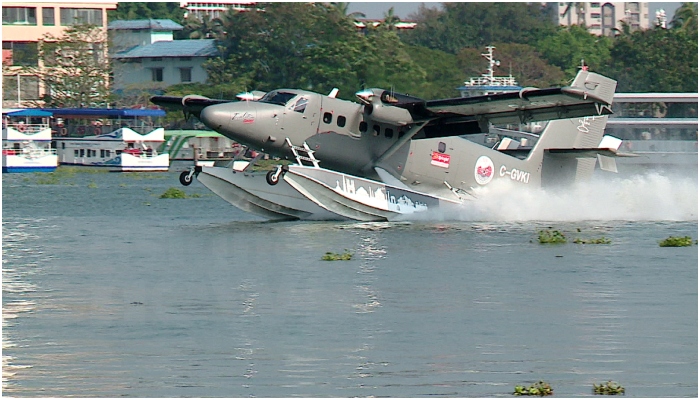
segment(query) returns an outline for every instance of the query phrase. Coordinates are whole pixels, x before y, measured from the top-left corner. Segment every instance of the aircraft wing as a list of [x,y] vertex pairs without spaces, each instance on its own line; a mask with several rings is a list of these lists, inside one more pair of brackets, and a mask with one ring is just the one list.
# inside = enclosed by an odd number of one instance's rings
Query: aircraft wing
[[150,101],[155,104],[168,110],[182,110],[187,115],[192,114],[198,117],[202,109],[211,105],[231,102],[234,100],[212,99],[203,96],[191,95],[182,97],[170,96],[157,96],[151,97]]
[[474,97],[427,101],[425,103],[422,117],[440,120],[459,119],[472,119],[482,122],[489,122],[495,124],[513,124],[544,120],[565,119],[587,116],[605,115],[612,114],[611,106],[616,86],[616,81],[598,74],[586,71],[580,71],[571,86],[566,87],[545,89],[525,88],[518,93],[505,93]]

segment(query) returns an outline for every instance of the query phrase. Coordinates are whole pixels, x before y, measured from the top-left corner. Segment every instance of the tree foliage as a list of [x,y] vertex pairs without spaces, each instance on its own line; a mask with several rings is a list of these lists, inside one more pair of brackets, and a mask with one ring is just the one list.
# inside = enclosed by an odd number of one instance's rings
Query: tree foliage
[[597,36],[592,34],[584,27],[578,25],[574,25],[569,27],[558,27],[557,32],[547,36],[540,40],[537,45],[537,49],[551,65],[558,67],[562,70],[569,76],[574,76],[582,61],[585,60],[585,64],[589,66],[591,70],[598,71],[602,71],[605,66],[609,64],[610,58],[610,49],[612,46],[612,42],[610,38],[603,36]]
[[480,48],[497,43],[511,43],[535,45],[540,39],[554,32],[555,26],[551,21],[545,8],[539,3],[454,2],[456,3],[442,3],[442,11],[421,6],[416,14],[410,17],[418,22],[418,26],[411,32],[407,32],[405,38],[407,43],[445,51],[454,54],[465,47]]
[[697,36],[691,38],[684,30],[676,29],[656,28],[638,31],[617,38],[611,51],[611,65],[602,72],[618,81],[618,92],[697,92],[698,84],[698,47]]
[[23,73],[38,76],[46,89],[47,93],[42,100],[46,107],[94,107],[105,106],[109,103],[110,93],[108,82],[111,69],[105,46],[107,38],[106,32],[101,27],[87,24],[81,24],[66,27],[63,37],[56,37],[50,34],[44,34],[39,46],[39,60],[43,64],[43,68],[37,65],[23,67]]
[[325,92],[337,87],[341,89],[341,96],[348,96],[365,86],[386,85],[407,87],[418,79],[423,79],[425,73],[414,63],[397,33],[384,30],[375,30],[364,36],[358,34],[350,16],[345,15],[334,6],[320,3],[272,3],[265,6],[265,12],[229,13],[221,20],[222,28],[218,43],[222,55],[205,64],[212,84],[226,86],[238,92],[245,90],[268,90],[281,87],[290,87]]
[[108,17],[109,21],[118,20],[162,19],[170,19],[178,23],[182,24],[184,20],[184,9],[181,8],[179,2],[119,2],[116,9],[112,10],[108,10]]

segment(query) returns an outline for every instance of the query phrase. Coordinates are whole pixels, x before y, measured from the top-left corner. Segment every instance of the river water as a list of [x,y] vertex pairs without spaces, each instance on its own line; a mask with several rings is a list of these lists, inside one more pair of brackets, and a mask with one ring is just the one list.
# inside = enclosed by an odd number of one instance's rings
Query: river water
[[[660,248],[657,242],[671,235],[698,237],[698,179],[671,178],[654,174],[597,183],[557,193],[485,193],[462,214],[395,223],[303,222],[269,223],[235,209],[196,182],[183,190],[197,198],[159,199],[168,187],[179,187],[176,173],[148,174],[87,173],[83,170],[51,180],[39,174],[4,174],[2,183],[3,265],[3,394],[18,397],[370,397],[511,397],[514,387],[545,380],[559,397],[592,397],[592,384],[617,380],[631,397],[698,397],[698,247]],[[538,230],[557,229],[570,238],[611,238],[611,245],[541,245],[537,239]],[[321,261],[325,252],[347,252],[354,254],[350,261]]]

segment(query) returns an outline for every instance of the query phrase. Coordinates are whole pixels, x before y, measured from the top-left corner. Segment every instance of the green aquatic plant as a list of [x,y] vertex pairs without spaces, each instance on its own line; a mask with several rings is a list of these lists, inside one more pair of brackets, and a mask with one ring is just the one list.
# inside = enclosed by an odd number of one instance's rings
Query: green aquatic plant
[[549,231],[551,230],[541,230],[538,234],[539,243],[544,244],[551,244],[566,243],[567,241],[566,237],[558,230]]
[[617,383],[612,381],[608,381],[607,383],[598,385],[593,384],[593,393],[600,395],[615,395],[624,394],[626,389]]
[[346,249],[344,253],[342,253],[326,252],[325,254],[322,258],[323,261],[347,261],[352,259],[353,255],[352,253],[351,253]]
[[53,173],[37,173],[37,178],[36,183],[42,185],[51,185],[58,184],[59,182],[59,177]]
[[514,390],[513,395],[518,396],[541,396],[539,397],[549,396],[553,394],[553,390],[550,384],[543,381],[538,381],[538,382],[528,387],[520,386],[516,386]]
[[159,198],[164,199],[184,199],[188,197],[184,191],[180,189],[173,187],[172,187],[168,189],[162,194],[161,194]]
[[573,242],[573,243],[578,244],[610,244],[612,243],[611,239],[607,238],[603,236],[603,237],[591,239],[584,239],[576,238]]
[[691,237],[687,236],[679,237],[670,236],[659,243],[660,247],[685,247],[692,246],[693,242]]

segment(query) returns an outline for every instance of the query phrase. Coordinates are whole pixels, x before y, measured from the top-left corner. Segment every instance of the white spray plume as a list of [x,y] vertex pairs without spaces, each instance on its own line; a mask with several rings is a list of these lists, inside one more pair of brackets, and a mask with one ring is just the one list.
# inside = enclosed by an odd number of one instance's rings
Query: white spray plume
[[465,202],[457,213],[441,213],[437,219],[469,221],[579,221],[602,220],[635,221],[698,221],[698,185],[697,178],[683,177],[670,177],[654,173],[624,178],[620,177],[599,179],[598,178],[566,188],[532,188],[504,180],[477,189],[475,200]]

